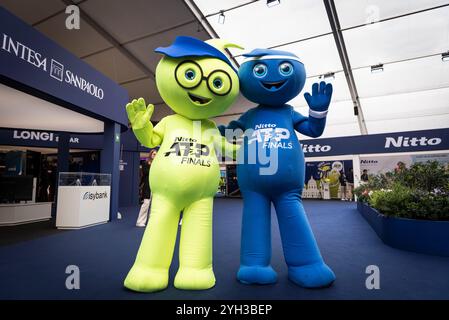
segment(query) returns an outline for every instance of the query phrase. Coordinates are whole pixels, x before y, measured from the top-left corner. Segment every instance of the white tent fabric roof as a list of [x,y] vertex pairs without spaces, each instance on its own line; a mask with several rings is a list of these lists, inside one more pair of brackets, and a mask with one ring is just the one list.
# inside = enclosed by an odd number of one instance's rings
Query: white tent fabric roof
[[[325,5],[332,0],[280,0],[280,5],[268,8],[265,0],[229,0],[223,1],[201,0],[75,0],[81,11],[81,29],[74,31],[65,29],[65,2],[60,0],[0,0],[0,4],[77,56],[127,89],[131,99],[142,97],[156,106],[152,119],[156,121],[173,112],[164,103],[157,90],[154,79],[154,71],[161,56],[153,51],[157,46],[167,46],[179,35],[193,36],[205,40],[216,34],[220,37],[241,44],[249,51],[256,47],[272,47],[293,52],[305,63],[308,77],[304,92],[324,74],[334,73],[334,78],[325,79],[334,84],[334,93],[323,138],[361,134],[350,91]],[[449,127],[449,62],[442,62],[441,54],[449,51],[449,0],[333,0],[344,40],[368,134]],[[225,114],[215,119],[220,124],[227,123],[255,105],[241,97]],[[289,102],[300,112],[308,115],[308,108],[302,94]],[[384,72],[371,74],[371,65],[384,64]],[[241,61],[242,50],[230,50],[237,62]],[[223,9],[225,16],[224,24],[218,23],[218,16]],[[203,14],[210,26],[199,24]],[[112,37],[119,45],[110,42]],[[90,20],[99,26],[91,25]]]
[[[449,127],[449,62],[443,62],[440,54],[449,51],[449,0],[335,0],[335,5],[366,124],[369,134],[443,128]],[[290,51],[298,55],[305,64],[308,76],[305,90],[310,90],[312,83],[320,81],[320,76],[333,71],[336,77],[328,79],[334,86],[334,94],[328,117],[328,124],[322,137],[335,137],[361,134],[346,78],[323,1],[311,0],[281,0],[280,6],[268,7],[265,1],[232,0],[225,1],[193,0],[218,36],[244,46],[246,52],[258,47]],[[308,108],[302,94],[289,102],[301,113],[308,114]],[[380,73],[371,73],[371,65],[384,64],[384,71]],[[241,50],[231,50],[237,61],[241,62]],[[226,16],[223,25],[217,21],[221,11]],[[234,109],[243,112],[246,106],[240,106]]]

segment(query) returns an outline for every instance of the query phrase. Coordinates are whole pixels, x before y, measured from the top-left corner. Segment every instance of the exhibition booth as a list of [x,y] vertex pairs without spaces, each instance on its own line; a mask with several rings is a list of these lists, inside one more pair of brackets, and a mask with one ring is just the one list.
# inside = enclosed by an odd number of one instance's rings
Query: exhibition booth
[[[128,93],[120,86],[30,26],[19,19],[2,7],[0,11],[1,40],[0,55],[0,126],[0,145],[9,146],[9,151],[4,152],[2,173],[0,177],[1,192],[0,217],[0,225],[10,225],[49,219],[52,215],[51,202],[36,201],[37,185],[40,181],[39,172],[46,171],[41,168],[42,158],[39,152],[32,152],[25,150],[14,150],[14,146],[50,147],[55,149],[53,173],[60,183],[64,178],[64,173],[74,169],[77,163],[72,168],[73,156],[70,152],[71,147],[82,145],[83,149],[97,150],[99,154],[94,167],[94,175],[107,174],[107,190],[103,191],[103,198],[100,217],[92,216],[83,222],[71,226],[80,227],[105,222],[117,216],[119,201],[120,153],[120,133],[127,130],[128,123],[123,107],[128,102]],[[61,204],[70,199],[71,203],[80,205],[89,191],[84,188],[94,187],[91,182],[89,187],[75,184],[72,188],[77,191],[68,195],[61,183],[57,184],[54,191],[56,195],[56,218],[65,216],[70,210]],[[12,192],[12,187],[22,190]]]

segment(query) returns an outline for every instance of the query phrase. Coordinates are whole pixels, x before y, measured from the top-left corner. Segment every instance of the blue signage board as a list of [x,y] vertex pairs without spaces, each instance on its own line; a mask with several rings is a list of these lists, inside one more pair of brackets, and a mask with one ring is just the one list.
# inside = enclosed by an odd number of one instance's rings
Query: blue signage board
[[[0,128],[0,145],[37,147],[54,148],[58,148],[58,132],[37,130],[15,129]],[[103,134],[70,134],[70,143],[69,145],[71,149],[76,149],[99,150],[103,149],[104,138]],[[140,151],[138,145],[140,145],[134,135],[131,129],[122,133],[121,134],[120,142],[121,141],[123,151],[131,151],[135,152]]]
[[[428,151],[445,150],[449,150],[449,129],[434,129],[436,130],[416,131],[386,134],[367,135],[333,138],[306,140],[301,141],[303,150],[306,157],[315,157],[341,155],[364,154]],[[57,132],[33,130],[13,129],[0,128],[0,145],[24,146],[37,147],[57,147]],[[100,150],[103,146],[103,134],[71,134],[70,144],[70,148]],[[136,139],[131,129],[122,133],[120,139],[123,151],[130,151],[147,152],[151,150],[143,146]]]
[[407,152],[442,150],[449,150],[449,128],[445,129],[440,129],[383,134],[365,135],[344,137],[307,140],[300,141],[306,157],[317,157],[339,155],[362,154],[388,153]]
[[[31,130],[11,129],[0,129],[0,145],[21,146],[35,147],[58,148],[58,133],[50,131]],[[103,134],[71,134],[70,139],[70,148],[74,149],[78,149],[101,150],[103,147]]]
[[125,127],[128,123],[124,107],[129,98],[126,90],[42,34],[0,6],[0,75],[2,79],[7,79],[26,87],[36,90],[64,102],[64,106],[73,110],[101,120],[110,120],[118,123]]

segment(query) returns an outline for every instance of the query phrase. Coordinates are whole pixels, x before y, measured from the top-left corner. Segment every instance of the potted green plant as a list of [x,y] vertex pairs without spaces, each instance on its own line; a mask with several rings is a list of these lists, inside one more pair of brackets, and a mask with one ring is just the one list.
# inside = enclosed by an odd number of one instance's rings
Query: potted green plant
[[424,163],[416,163],[407,168],[405,166],[391,172],[370,176],[368,182],[358,187],[354,191],[358,199],[358,210],[370,224],[382,240],[389,245],[401,249],[424,253],[449,256],[449,168],[435,161]]

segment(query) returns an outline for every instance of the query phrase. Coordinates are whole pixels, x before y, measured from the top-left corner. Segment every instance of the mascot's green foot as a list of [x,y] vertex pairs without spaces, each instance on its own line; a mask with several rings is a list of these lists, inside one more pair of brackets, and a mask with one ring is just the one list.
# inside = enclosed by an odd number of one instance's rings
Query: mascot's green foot
[[129,289],[134,291],[141,292],[153,292],[162,290],[166,288],[168,284],[168,270],[151,268],[139,265],[134,265],[129,272],[124,282],[124,286]]
[[205,290],[211,288],[215,285],[215,277],[212,268],[204,269],[180,268],[178,271],[174,281],[174,286],[179,289],[188,290]]

